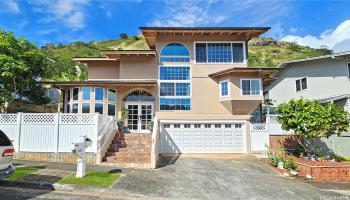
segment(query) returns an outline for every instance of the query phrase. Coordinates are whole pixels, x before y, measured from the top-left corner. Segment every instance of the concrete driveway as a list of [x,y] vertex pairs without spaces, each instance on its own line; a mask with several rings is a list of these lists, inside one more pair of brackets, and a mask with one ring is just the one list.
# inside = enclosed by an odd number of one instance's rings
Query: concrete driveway
[[[119,180],[113,187],[116,189],[151,196],[174,199],[284,199],[333,199],[344,198],[344,196],[336,193],[324,191],[298,180],[283,177],[265,166],[254,156],[233,156],[232,158],[228,156],[220,158],[205,158],[183,157],[178,158],[174,164],[169,164],[155,170],[123,170],[124,175]],[[162,157],[163,164],[171,163],[171,160]]]

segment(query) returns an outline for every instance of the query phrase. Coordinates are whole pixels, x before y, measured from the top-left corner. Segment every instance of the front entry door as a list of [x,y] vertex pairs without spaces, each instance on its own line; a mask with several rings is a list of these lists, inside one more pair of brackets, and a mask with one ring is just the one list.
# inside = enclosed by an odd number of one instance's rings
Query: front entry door
[[128,127],[130,131],[130,132],[137,133],[146,133],[151,131],[149,130],[148,129],[147,124],[149,124],[153,119],[153,102],[129,102],[125,104],[129,112],[128,115]]

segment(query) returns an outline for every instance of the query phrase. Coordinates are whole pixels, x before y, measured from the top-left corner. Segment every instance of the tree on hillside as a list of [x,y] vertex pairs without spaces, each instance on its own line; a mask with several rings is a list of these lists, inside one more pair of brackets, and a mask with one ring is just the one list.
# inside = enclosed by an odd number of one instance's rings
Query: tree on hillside
[[46,77],[48,75],[46,69],[48,62],[50,62],[44,54],[33,44],[23,38],[16,38],[13,33],[0,30],[0,112],[6,112],[6,104],[9,103],[15,99],[24,100],[31,103],[47,103],[48,99],[44,97],[45,93],[45,89],[40,86],[37,82],[39,80]]
[[291,100],[287,103],[282,103],[277,107],[278,119],[282,127],[282,129],[288,131],[293,130],[295,135],[302,136],[297,138],[299,143],[304,149],[308,153],[314,153],[315,142],[321,138],[327,138],[333,135],[339,135],[347,131],[349,127],[350,120],[349,115],[345,110],[341,108],[336,104],[331,103],[325,104],[321,104],[317,101],[313,100],[298,99],[296,100]]
[[119,35],[120,39],[127,39],[128,37],[129,36],[125,33],[120,33]]

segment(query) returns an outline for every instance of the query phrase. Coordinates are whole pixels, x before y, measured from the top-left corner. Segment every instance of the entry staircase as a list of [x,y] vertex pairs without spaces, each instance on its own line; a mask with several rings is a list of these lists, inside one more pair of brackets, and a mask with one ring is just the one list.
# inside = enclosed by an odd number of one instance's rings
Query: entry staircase
[[149,133],[125,133],[127,134],[117,132],[105,155],[102,161],[106,164],[121,167],[147,168],[150,168],[151,164],[151,155],[152,135]]

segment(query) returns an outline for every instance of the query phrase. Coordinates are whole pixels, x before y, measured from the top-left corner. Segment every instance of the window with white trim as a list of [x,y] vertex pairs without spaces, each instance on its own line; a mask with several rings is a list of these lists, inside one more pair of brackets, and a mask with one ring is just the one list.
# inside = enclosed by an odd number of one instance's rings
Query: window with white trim
[[160,110],[190,110],[190,106],[191,102],[190,98],[191,96],[191,71],[189,66],[160,66],[159,73],[159,86],[160,106]]
[[303,78],[302,78],[295,80],[296,92],[302,91],[307,89],[307,78],[305,77]]
[[112,89],[108,89],[107,94],[107,114],[110,116],[115,116],[116,112],[116,90]]
[[170,43],[168,44],[162,48],[160,55],[160,62],[190,62],[190,54],[188,50],[183,44],[177,43]]
[[244,96],[257,96],[262,95],[261,89],[262,90],[261,84],[261,80],[259,79],[241,79],[241,94]]
[[198,63],[244,63],[245,59],[245,46],[244,42],[195,42],[195,62]]
[[219,89],[220,91],[220,97],[224,97],[229,96],[229,80],[224,80],[220,81]]

